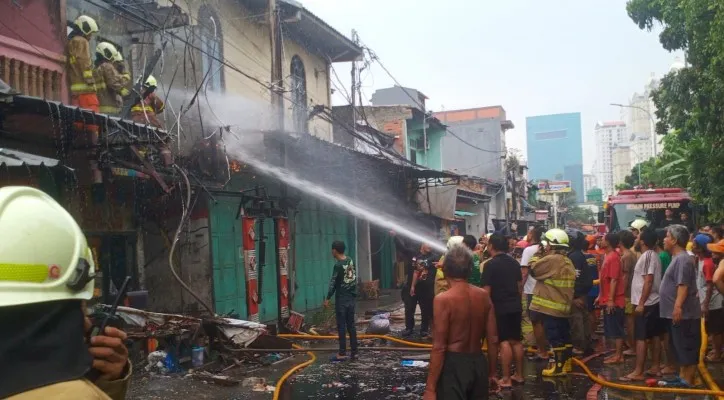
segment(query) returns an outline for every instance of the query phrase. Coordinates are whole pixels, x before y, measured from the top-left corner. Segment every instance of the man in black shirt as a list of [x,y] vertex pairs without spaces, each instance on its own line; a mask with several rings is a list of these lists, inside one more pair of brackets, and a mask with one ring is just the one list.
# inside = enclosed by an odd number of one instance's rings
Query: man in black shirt
[[339,341],[339,352],[335,359],[342,361],[346,359],[346,331],[348,331],[350,338],[351,356],[354,360],[357,354],[358,348],[356,329],[355,307],[357,295],[357,272],[353,260],[345,255],[346,245],[341,241],[334,241],[332,245],[332,254],[335,260],[332,276],[330,280],[328,293],[324,303],[325,308],[329,306],[329,301],[334,294],[335,298],[335,310],[338,329]]
[[424,244],[420,246],[419,252],[415,250],[402,238],[395,237],[397,251],[410,258],[405,261],[406,273],[406,280],[401,293],[405,308],[405,329],[401,336],[409,336],[413,334],[415,322],[414,318],[416,310],[419,303],[422,315],[421,328],[421,336],[428,336],[432,313],[434,294],[435,264],[436,258],[429,245]]
[[[483,289],[489,292],[494,306],[499,337],[502,372],[502,378],[499,383],[501,388],[511,387],[513,383],[521,384],[525,381],[522,374],[524,350],[521,342],[522,334],[521,330],[522,314],[522,274],[520,264],[508,254],[510,244],[502,234],[496,233],[489,238],[488,249],[492,258],[487,262],[482,275],[481,282]],[[510,372],[511,362],[515,363],[515,373],[512,377]]]
[[569,237],[569,241],[572,248],[568,255],[576,270],[576,277],[574,289],[574,297],[573,304],[571,308],[571,334],[574,347],[573,352],[577,354],[581,354],[591,350],[591,335],[588,310],[587,297],[593,285],[593,272],[589,264],[583,251],[587,249],[588,245],[585,236],[580,230],[570,229],[566,231]]
[[397,257],[398,261],[404,262],[405,280],[401,290],[401,298],[404,304],[405,310],[405,329],[401,335],[405,337],[412,335],[414,328],[415,320],[414,320],[417,304],[418,304],[417,297],[411,295],[411,287],[415,268],[414,261],[420,252],[415,244],[411,243],[406,239],[398,236],[393,232],[389,232],[394,238]]

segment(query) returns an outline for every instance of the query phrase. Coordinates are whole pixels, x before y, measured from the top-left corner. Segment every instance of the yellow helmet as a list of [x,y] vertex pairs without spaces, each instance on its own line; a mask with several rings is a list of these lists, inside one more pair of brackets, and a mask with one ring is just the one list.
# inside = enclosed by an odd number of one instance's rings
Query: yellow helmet
[[455,246],[464,244],[463,243],[463,236],[453,236],[448,239],[447,244],[447,249],[449,250],[453,248]]
[[565,231],[561,229],[555,228],[547,231],[544,235],[544,240],[548,242],[552,246],[565,247],[569,247],[569,238]]
[[80,15],[73,23],[80,29],[83,34],[88,35],[99,32],[99,29],[97,23],[94,19],[85,15]]
[[648,226],[649,224],[646,220],[639,218],[635,220],[630,224],[630,227],[639,231]]
[[100,42],[96,47],[96,54],[100,54],[104,58],[109,61],[116,61],[120,54],[114,45],[110,43],[106,42]]
[[124,59],[122,54],[119,50],[118,52],[117,50],[116,55],[113,60],[115,62],[122,62]]
[[0,187],[0,307],[65,300],[87,300],[92,298],[94,286],[95,267],[92,255],[82,231],[71,215],[48,195],[33,187]]
[[157,82],[156,78],[151,75],[149,75],[146,80],[144,84],[144,86],[149,87],[157,87]]

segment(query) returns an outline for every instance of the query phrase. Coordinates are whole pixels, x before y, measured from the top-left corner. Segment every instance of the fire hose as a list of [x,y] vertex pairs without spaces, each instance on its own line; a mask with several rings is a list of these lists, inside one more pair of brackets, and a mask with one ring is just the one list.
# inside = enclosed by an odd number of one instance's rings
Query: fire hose
[[[703,356],[707,347],[707,342],[703,319],[702,321],[702,345],[700,351],[700,361],[698,367],[700,374],[707,385],[711,389],[698,389],[663,387],[652,387],[617,383],[608,381],[592,373],[585,363],[575,358],[571,360],[582,369],[589,379],[602,386],[614,389],[640,392],[659,393],[668,393],[690,395],[704,395],[717,396],[720,400],[724,400],[724,393],[713,380],[705,365]],[[275,390],[273,400],[279,400],[280,389],[284,382],[294,373],[312,364],[316,359],[312,349],[308,349],[308,354],[313,358],[293,367],[282,376],[278,382]],[[408,341],[394,337],[385,335],[357,335],[361,339],[382,339],[417,348],[431,348],[433,345]],[[318,340],[334,340],[339,337],[330,335],[324,336],[314,336],[299,334],[280,334],[279,337],[291,339]],[[293,345],[297,349],[302,349],[301,346]]]

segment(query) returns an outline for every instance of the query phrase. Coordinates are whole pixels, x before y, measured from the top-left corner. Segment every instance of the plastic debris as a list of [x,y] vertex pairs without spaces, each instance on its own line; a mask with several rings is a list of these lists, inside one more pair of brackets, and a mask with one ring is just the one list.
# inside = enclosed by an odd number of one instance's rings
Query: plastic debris
[[389,321],[390,313],[384,313],[382,314],[377,314],[372,317],[367,328],[366,333],[371,334],[386,334],[390,332],[390,319]]
[[423,368],[428,366],[429,362],[418,360],[403,360],[401,363],[402,366],[407,367],[412,367]]

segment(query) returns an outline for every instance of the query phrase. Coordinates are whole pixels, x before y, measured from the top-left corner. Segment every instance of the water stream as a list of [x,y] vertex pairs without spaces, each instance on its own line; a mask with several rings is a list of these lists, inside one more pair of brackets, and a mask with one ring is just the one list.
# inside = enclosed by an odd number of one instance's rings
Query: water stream
[[336,192],[307,180],[298,177],[286,169],[273,166],[236,147],[226,149],[234,155],[236,159],[243,160],[254,167],[258,172],[284,182],[290,186],[310,195],[333,204],[345,210],[355,216],[376,225],[390,230],[400,235],[421,243],[428,243],[435,251],[445,252],[446,247],[436,238],[420,234],[405,226],[393,217],[376,210],[370,209]]

